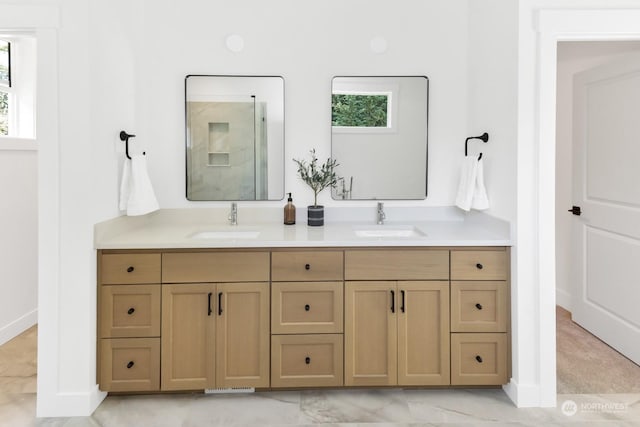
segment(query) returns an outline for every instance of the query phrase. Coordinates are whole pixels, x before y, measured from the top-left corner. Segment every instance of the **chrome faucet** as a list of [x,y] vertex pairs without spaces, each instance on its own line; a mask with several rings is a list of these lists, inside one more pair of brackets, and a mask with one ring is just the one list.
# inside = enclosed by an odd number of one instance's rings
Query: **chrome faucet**
[[378,202],[377,205],[377,224],[379,225],[383,225],[386,217],[386,215],[384,211],[384,206],[382,202]]
[[237,210],[237,203],[232,201],[231,206],[231,210],[228,216],[228,219],[230,223],[230,225],[238,225],[238,220],[237,222],[238,217]]

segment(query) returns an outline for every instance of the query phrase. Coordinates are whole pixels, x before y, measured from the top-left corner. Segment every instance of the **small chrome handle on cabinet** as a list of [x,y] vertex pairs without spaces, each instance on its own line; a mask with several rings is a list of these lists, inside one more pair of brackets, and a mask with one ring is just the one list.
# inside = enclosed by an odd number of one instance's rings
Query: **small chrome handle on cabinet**
[[134,362],[133,361],[129,361],[127,365],[126,365],[128,369],[130,369],[134,366]]
[[481,356],[480,355],[476,355],[475,360],[479,363],[483,363],[483,360]]
[[482,310],[483,308],[483,307],[480,303],[476,303],[475,306],[478,310]]
[[307,303],[304,307],[305,311],[310,311],[310,305],[308,304]]
[[127,272],[130,273],[134,271],[134,267],[133,266],[130,266],[127,268]]
[[305,264],[305,270],[310,270],[311,267],[310,264]]
[[483,265],[481,263],[477,263],[476,266],[476,268],[480,270],[483,269]]
[[131,315],[135,312],[135,308],[131,307],[132,308],[129,308],[127,312],[129,314],[127,315]]
[[308,355],[305,359],[305,363],[308,364],[312,363],[311,362],[310,356],[309,358]]

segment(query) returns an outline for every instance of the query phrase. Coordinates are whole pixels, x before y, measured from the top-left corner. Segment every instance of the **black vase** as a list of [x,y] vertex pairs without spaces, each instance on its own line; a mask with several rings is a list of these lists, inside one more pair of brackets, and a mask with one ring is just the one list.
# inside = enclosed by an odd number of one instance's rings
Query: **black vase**
[[324,206],[320,205],[316,206],[310,205],[308,208],[308,226],[324,226]]

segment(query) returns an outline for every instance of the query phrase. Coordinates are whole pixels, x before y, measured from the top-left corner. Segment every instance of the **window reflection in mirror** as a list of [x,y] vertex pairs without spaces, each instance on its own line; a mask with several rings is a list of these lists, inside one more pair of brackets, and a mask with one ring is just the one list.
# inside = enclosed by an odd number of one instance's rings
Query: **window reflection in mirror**
[[189,75],[185,81],[186,103],[186,193],[188,201],[225,200],[231,201],[252,200],[281,200],[284,194],[284,82],[281,76],[221,76]]
[[332,192],[332,197],[337,200],[362,200],[425,199],[427,192],[428,79],[424,76],[339,76],[332,79],[332,156],[339,164],[336,171],[341,178]]

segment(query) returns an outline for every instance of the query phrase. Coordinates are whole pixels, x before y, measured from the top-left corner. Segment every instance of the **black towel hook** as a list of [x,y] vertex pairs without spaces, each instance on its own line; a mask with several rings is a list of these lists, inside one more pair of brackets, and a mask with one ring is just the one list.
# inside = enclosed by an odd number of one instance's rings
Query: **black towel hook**
[[[125,142],[125,154],[128,159],[132,159],[131,158],[129,154],[129,138],[133,138],[133,137],[137,136],[133,134],[128,134],[126,131],[122,130],[119,135],[120,139],[120,140]],[[146,155],[146,151],[141,154]]]
[[[479,139],[485,143],[487,143],[489,139],[489,136],[487,132],[486,132],[479,136],[471,137],[466,138],[465,143],[465,158],[468,154],[468,144],[469,140],[475,139]],[[478,160],[482,159],[482,153],[479,154]]]

